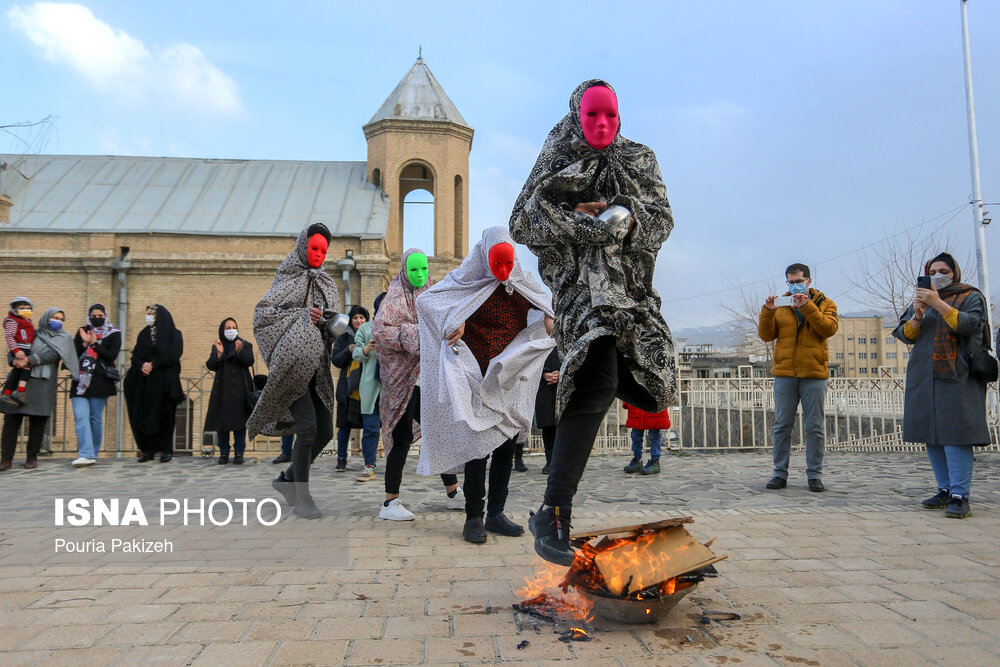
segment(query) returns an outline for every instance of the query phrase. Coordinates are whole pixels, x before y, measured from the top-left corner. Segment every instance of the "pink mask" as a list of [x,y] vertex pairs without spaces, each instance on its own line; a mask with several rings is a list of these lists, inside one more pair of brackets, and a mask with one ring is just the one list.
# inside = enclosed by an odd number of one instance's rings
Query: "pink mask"
[[604,86],[592,86],[584,92],[581,102],[581,114],[580,119],[584,137],[590,146],[599,150],[606,148],[613,142],[619,128],[618,103],[615,94],[608,88]]
[[514,267],[514,249],[512,245],[506,242],[502,242],[495,245],[489,250],[488,259],[491,272],[498,280],[502,282],[508,279]]
[[308,240],[307,251],[307,258],[309,266],[313,268],[319,268],[324,263],[327,253],[329,244],[325,237],[320,234],[315,234]]

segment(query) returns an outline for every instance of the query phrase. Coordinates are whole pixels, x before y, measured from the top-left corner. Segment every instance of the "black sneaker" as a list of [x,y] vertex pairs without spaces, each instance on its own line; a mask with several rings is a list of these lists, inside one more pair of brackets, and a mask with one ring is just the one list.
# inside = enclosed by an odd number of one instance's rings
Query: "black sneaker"
[[816,478],[808,479],[808,487],[810,491],[815,492],[821,492],[825,491],[825,487],[820,479]]
[[642,469],[643,465],[640,459],[633,458],[628,465],[624,466],[624,472],[628,474],[632,474],[640,472]]
[[224,465],[228,464],[229,460],[229,458],[228,454],[224,454],[226,455],[220,455],[218,459],[218,464],[220,465]]
[[347,469],[347,458],[339,458],[336,465],[335,472],[345,472]]
[[487,531],[506,536],[517,537],[525,533],[523,526],[516,524],[504,514],[500,513],[487,515],[484,526]]
[[532,514],[529,519],[529,528],[534,536],[534,548],[537,555],[549,562],[565,566],[570,566],[574,562],[575,552],[569,545],[571,507],[552,507],[543,504],[537,512]]
[[548,475],[550,470],[550,463],[546,463],[541,470],[542,475]]
[[282,452],[281,454],[272,460],[272,464],[276,464],[287,463],[291,461],[291,456]]
[[921,502],[922,507],[929,509],[942,509],[948,506],[950,497],[950,492],[946,489],[939,489],[939,491],[936,495],[926,499]]
[[236,454],[234,457],[233,461],[234,465],[240,465],[244,464],[244,455],[240,454]]
[[473,517],[466,520],[463,530],[463,538],[468,542],[475,544],[481,544],[486,543],[488,538],[482,517]]
[[642,467],[641,472],[642,475],[652,475],[660,473],[660,465],[658,461],[649,460],[646,465]]
[[294,506],[296,502],[296,490],[293,482],[287,478],[286,471],[282,471],[272,482],[272,487],[281,494],[289,505]]
[[767,482],[766,487],[768,489],[781,489],[787,487],[787,479],[776,476]]
[[526,472],[528,469],[521,458],[516,458],[514,464],[514,470],[518,472]]
[[968,517],[971,513],[969,499],[953,495],[950,499],[945,511],[945,516],[949,518],[958,518],[960,519]]

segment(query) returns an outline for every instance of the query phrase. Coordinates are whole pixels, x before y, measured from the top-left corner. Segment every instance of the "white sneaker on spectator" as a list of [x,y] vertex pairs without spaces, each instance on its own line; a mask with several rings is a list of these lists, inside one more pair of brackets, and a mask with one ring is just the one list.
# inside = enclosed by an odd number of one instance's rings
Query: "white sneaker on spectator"
[[93,465],[97,462],[96,459],[81,457],[72,462],[73,468],[85,467]]
[[390,500],[388,506],[383,504],[378,515],[382,519],[397,521],[407,521],[414,520],[415,515],[404,507],[398,498]]
[[456,496],[447,498],[447,508],[453,510],[465,510],[465,497],[462,488],[460,487],[456,489]]

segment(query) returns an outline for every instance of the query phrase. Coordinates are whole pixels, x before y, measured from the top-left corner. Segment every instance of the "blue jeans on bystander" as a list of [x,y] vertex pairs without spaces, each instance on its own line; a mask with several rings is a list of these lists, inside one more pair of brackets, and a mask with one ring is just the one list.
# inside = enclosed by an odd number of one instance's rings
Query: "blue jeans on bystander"
[[946,490],[953,496],[959,496],[968,499],[970,495],[974,456],[972,446],[944,445],[927,445],[927,452],[939,489]]
[[657,461],[661,458],[662,441],[661,434],[659,429],[652,429],[645,431],[638,429],[631,429],[631,436],[633,456],[635,460],[641,461],[643,454],[643,446],[644,434],[648,432],[648,439],[650,450],[650,460]]
[[88,398],[80,396],[73,396],[72,401],[76,434],[78,442],[78,456],[82,458],[97,459],[102,443],[103,433],[103,417],[108,398]]

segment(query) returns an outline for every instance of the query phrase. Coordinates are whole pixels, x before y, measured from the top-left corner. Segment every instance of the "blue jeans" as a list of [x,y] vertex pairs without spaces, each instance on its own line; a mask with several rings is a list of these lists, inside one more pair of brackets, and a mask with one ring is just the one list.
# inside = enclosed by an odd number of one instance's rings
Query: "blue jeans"
[[661,455],[662,441],[661,434],[659,429],[652,429],[645,431],[638,429],[631,429],[632,450],[634,459],[641,461],[643,453],[643,443],[644,433],[648,433],[648,440],[650,448],[650,460],[654,461],[658,461]]
[[[246,429],[231,432],[234,434],[234,445],[235,455],[240,456],[244,455],[246,444]],[[219,446],[220,454],[224,456],[228,456],[230,452],[230,442],[229,431],[218,431],[219,441]]]
[[946,490],[952,495],[969,498],[970,494],[974,455],[972,446],[934,445],[927,445],[927,452],[939,489]]
[[773,444],[774,476],[787,480],[791,445],[791,433],[795,418],[796,409],[801,401],[803,415],[806,445],[807,479],[821,479],[823,459],[825,447],[825,427],[824,402],[827,383],[826,379],[774,377],[774,388],[775,419],[773,433]]
[[294,441],[294,435],[282,435],[281,438],[281,448],[282,454],[290,458],[292,453],[292,449]]
[[75,429],[78,442],[78,457],[96,459],[101,447],[103,435],[103,417],[108,398],[88,398],[80,396],[74,396],[71,401],[74,415]]
[[365,465],[371,467],[376,466],[376,457],[381,425],[380,415],[377,411],[371,414],[362,414],[363,426],[362,449]]
[[338,455],[338,459],[346,459],[348,456],[348,446],[352,429],[348,427],[340,427],[337,433]]

